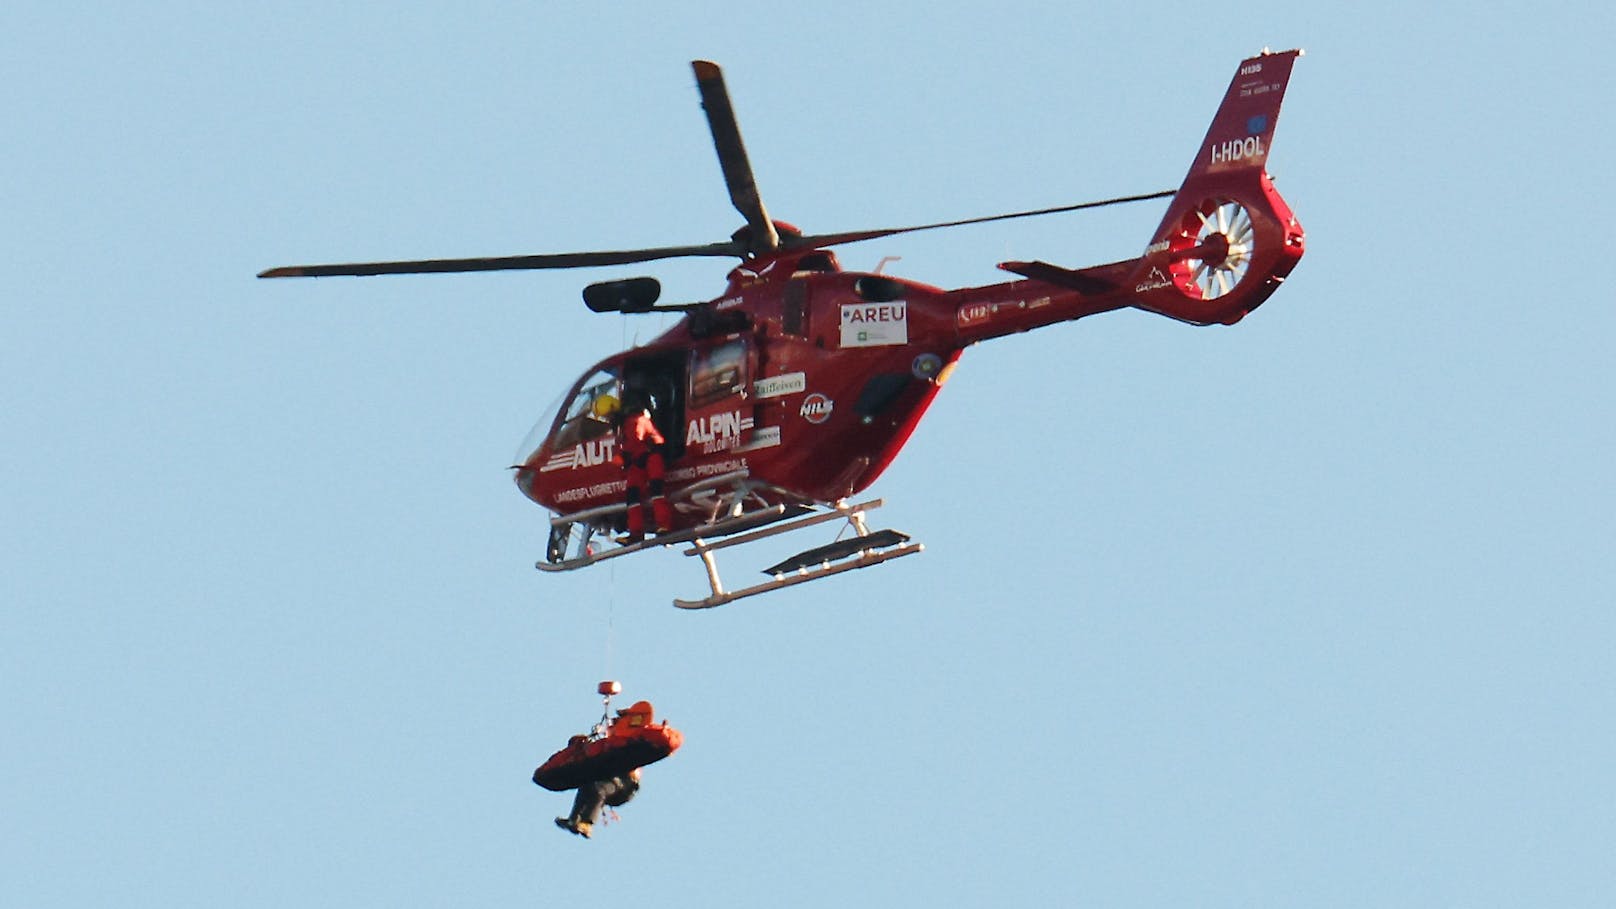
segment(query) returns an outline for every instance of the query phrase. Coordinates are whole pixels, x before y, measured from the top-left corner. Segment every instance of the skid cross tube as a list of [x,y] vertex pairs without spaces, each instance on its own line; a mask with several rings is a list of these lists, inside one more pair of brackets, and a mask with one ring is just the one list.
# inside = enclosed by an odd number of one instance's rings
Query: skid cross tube
[[576,558],[554,563],[541,561],[535,564],[540,571],[554,572],[572,570],[654,547],[674,545],[696,539],[698,534],[722,535],[747,529],[757,524],[778,520],[788,513],[785,505],[776,505],[694,528],[644,539],[638,542],[617,546],[599,553],[587,554]]
[[[707,516],[703,526],[671,535],[662,535],[640,543],[615,546],[598,553],[591,552],[591,544],[598,533],[609,538],[610,525],[606,520],[627,511],[627,502],[620,502],[551,517],[552,547],[556,546],[555,533],[567,537],[561,543],[561,558],[537,562],[535,568],[549,572],[573,570],[607,559],[629,554],[654,545],[670,545],[685,542],[698,535],[713,535],[715,526],[732,526],[730,521],[721,519],[721,514],[727,510],[729,519],[742,517],[745,496],[756,487],[748,481],[749,472],[743,469],[705,478],[679,488],[667,497],[677,505],[687,500],[696,508],[705,508]],[[579,555],[565,559],[566,549],[572,545],[571,532],[574,525],[583,527],[583,536],[577,543]],[[699,497],[727,484],[732,488],[715,504],[703,503]],[[775,520],[787,510],[782,507],[754,512],[750,516],[765,520]],[[748,529],[748,525],[742,523],[723,533]]]

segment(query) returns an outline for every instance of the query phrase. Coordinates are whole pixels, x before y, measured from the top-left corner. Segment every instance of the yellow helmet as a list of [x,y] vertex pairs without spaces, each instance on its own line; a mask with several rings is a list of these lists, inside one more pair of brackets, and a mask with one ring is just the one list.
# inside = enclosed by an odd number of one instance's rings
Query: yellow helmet
[[606,418],[618,412],[620,408],[620,403],[617,397],[609,393],[604,393],[596,398],[593,405],[593,411],[596,416]]

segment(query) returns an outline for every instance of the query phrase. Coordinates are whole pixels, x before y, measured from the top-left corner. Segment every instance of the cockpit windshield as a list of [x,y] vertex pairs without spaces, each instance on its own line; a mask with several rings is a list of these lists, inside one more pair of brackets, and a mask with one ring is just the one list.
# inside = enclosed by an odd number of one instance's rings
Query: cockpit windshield
[[597,439],[611,432],[610,412],[603,414],[597,412],[596,403],[604,396],[620,397],[619,379],[614,371],[599,370],[583,380],[559,417],[553,435],[555,449]]
[[597,369],[586,375],[562,401],[563,407],[551,406],[523,442],[519,461],[524,462],[531,458],[546,439],[553,439],[552,451],[597,439],[610,433],[613,429],[609,416],[598,415],[595,408],[596,401],[603,395],[621,396],[620,381],[615,369]]

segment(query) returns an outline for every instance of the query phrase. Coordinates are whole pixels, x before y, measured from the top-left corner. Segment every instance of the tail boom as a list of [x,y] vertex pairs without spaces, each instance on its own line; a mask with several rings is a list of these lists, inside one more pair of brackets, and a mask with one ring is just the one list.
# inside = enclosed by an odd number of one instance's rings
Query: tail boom
[[1262,54],[1242,61],[1186,176],[1141,257],[1074,270],[1042,262],[1004,262],[998,266],[1024,280],[955,291],[948,295],[956,308],[957,340],[962,345],[1130,306],[1196,325],[1234,324],[1266,300],[1278,288],[1304,254],[1304,231],[1265,169],[1280,108],[1298,50]]

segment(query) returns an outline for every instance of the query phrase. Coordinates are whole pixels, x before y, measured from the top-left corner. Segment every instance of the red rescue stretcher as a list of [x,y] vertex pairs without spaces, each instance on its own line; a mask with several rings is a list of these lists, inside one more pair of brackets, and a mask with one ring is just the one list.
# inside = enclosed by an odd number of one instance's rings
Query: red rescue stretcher
[[664,723],[653,723],[653,709],[649,702],[639,701],[618,712],[603,737],[573,736],[567,745],[538,767],[533,774],[533,782],[547,790],[562,791],[576,788],[587,783],[623,775],[634,769],[666,758],[682,745],[682,733]]

